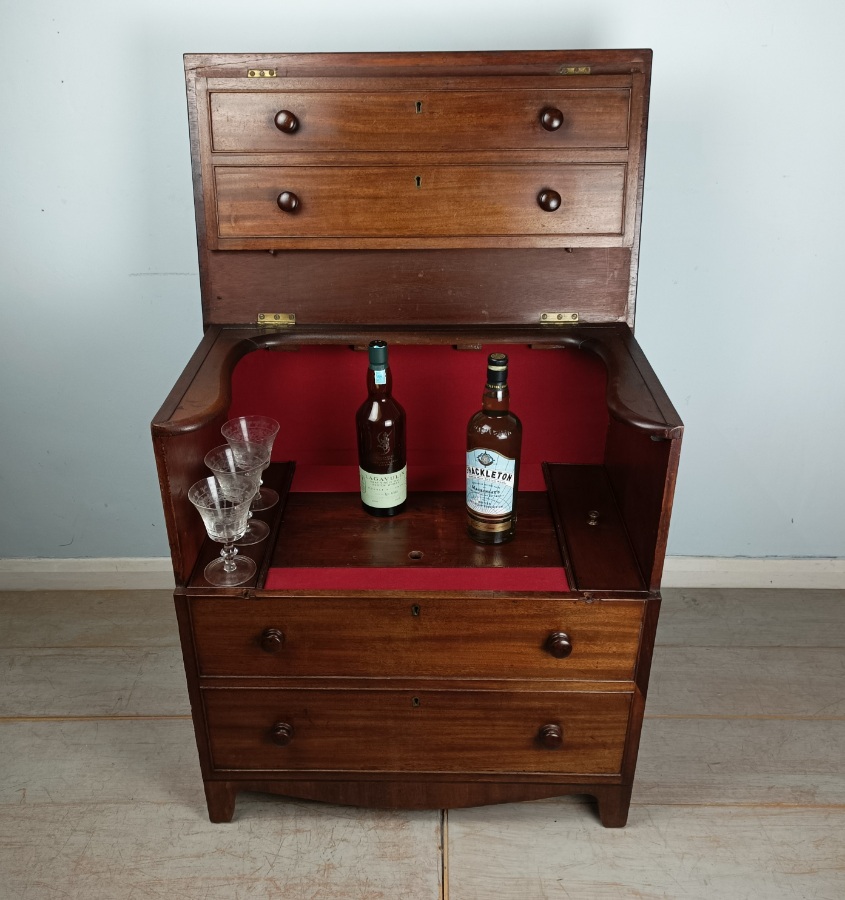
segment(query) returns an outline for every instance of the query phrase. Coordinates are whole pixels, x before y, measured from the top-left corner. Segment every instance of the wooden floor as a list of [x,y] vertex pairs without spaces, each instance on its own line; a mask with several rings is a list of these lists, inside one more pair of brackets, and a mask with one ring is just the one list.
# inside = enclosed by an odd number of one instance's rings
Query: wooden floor
[[166,592],[0,594],[0,900],[71,898],[90,900],[239,900],[273,898],[520,900],[539,898],[729,898],[843,900],[845,890],[845,591],[667,591],[662,614],[634,797],[627,829],[605,830],[588,802],[570,799],[438,813],[368,811],[242,795],[233,824],[213,826],[207,819],[170,596]]

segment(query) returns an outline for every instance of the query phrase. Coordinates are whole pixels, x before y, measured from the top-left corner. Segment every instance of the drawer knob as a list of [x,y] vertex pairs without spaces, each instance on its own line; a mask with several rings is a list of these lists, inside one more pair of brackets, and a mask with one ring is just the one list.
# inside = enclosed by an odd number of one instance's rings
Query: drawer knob
[[300,203],[298,196],[294,193],[289,191],[283,191],[277,198],[277,204],[282,211],[288,213],[294,213],[299,209]]
[[270,739],[278,746],[287,746],[292,740],[294,736],[294,729],[291,724],[284,722],[279,722],[274,724],[270,732]]
[[563,114],[559,109],[552,107],[545,107],[540,114],[540,122],[543,128],[550,132],[558,130],[563,123]]
[[287,110],[281,110],[275,115],[274,122],[277,128],[284,133],[291,134],[295,132],[299,126],[299,120],[293,113]]
[[559,208],[561,204],[561,197],[559,193],[551,189],[544,189],[538,194],[537,201],[540,208],[547,212],[553,212]]
[[550,633],[546,641],[545,647],[548,653],[558,659],[563,659],[569,656],[572,652],[572,646],[571,641],[568,635],[561,631]]
[[270,627],[264,630],[259,639],[260,646],[263,651],[269,653],[276,653],[281,649],[285,641],[284,633],[279,629]]
[[546,724],[540,728],[538,736],[540,742],[545,748],[553,750],[561,747],[563,743],[563,730],[561,726],[557,724]]

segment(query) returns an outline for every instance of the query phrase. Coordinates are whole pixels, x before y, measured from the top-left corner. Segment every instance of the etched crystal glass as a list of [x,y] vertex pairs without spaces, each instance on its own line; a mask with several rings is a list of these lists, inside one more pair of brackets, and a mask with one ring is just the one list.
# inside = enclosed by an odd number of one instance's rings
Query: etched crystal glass
[[239,556],[234,544],[246,532],[251,495],[245,495],[239,502],[228,498],[216,478],[208,477],[195,483],[188,491],[188,497],[202,517],[208,536],[223,545],[220,556],[206,565],[203,573],[210,584],[218,586],[231,586],[241,584],[249,580],[256,573],[256,565],[250,558]]
[[[269,463],[269,456],[280,427],[277,421],[269,417],[258,415],[251,415],[234,418],[229,420],[223,425],[221,432],[226,441],[230,443],[255,443],[265,447],[268,453],[268,460],[264,467],[265,471]],[[276,505],[279,499],[278,493],[270,488],[261,486],[252,504],[252,510],[263,510],[268,509]]]
[[[236,502],[242,501],[247,496],[252,503],[259,489],[261,472],[269,462],[269,450],[259,444],[233,441],[232,443],[218,446],[205,455],[205,463],[214,474],[227,498]],[[239,547],[257,543],[265,539],[269,533],[269,526],[264,522],[253,518],[250,511],[248,527],[243,537],[236,542]]]

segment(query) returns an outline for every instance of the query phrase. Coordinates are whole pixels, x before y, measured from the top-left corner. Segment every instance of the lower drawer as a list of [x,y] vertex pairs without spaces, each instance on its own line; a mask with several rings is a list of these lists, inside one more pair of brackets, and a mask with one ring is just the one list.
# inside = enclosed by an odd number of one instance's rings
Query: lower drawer
[[510,691],[394,690],[323,690],[203,689],[203,695],[213,765],[216,770],[526,773],[614,775],[620,773],[632,695],[627,692]]
[[[398,235],[426,237],[523,234],[540,235],[622,235],[626,168],[622,163],[517,166],[371,167],[217,167],[215,173],[219,238],[390,237]],[[283,193],[295,196],[296,211],[281,211],[278,200]],[[541,203],[540,193],[551,190],[557,193],[557,205],[547,210]]]

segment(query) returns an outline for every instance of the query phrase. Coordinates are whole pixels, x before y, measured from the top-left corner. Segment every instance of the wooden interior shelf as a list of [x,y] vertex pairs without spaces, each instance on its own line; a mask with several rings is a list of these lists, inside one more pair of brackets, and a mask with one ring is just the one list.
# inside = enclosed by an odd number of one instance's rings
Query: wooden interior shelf
[[[258,574],[240,590],[281,592],[418,590],[439,592],[518,591],[568,592],[572,590],[638,593],[646,588],[604,467],[543,464],[549,492],[520,492],[518,504],[518,534],[513,542],[502,545],[479,545],[467,537],[463,493],[451,491],[411,493],[405,512],[397,518],[371,518],[361,508],[359,495],[347,492],[297,492],[294,463],[277,463],[265,473],[265,483],[281,493],[278,507],[254,514],[272,526],[268,541],[239,549],[257,562]],[[213,590],[202,575],[202,569],[219,551],[219,545],[206,538],[190,585],[200,591]]]

